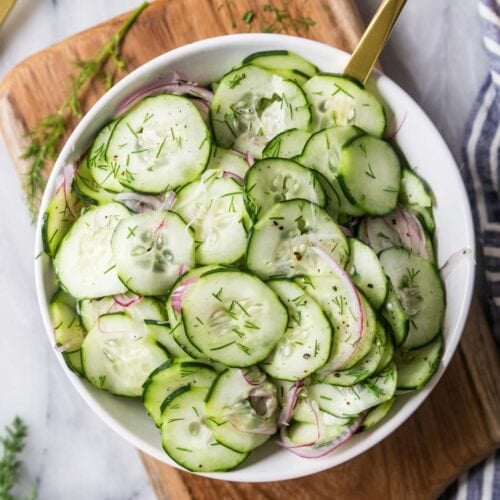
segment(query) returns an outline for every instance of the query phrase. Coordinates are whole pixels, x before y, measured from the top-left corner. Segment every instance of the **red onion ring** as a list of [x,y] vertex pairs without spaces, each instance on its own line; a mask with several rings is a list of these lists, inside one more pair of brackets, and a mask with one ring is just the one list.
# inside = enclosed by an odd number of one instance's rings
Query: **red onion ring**
[[177,314],[180,314],[185,293],[186,293],[189,286],[195,283],[199,279],[196,277],[190,277],[185,280],[172,292],[171,299],[172,306],[174,310]]
[[278,420],[278,425],[283,426],[288,426],[291,420],[293,415],[293,411],[296,405],[298,396],[304,385],[304,380],[298,380],[287,393],[286,402],[279,415]]
[[127,297],[126,296],[122,294],[123,295],[113,295],[113,299],[115,303],[122,307],[128,308],[129,307],[134,304],[135,304],[140,301],[143,297],[139,295],[132,296],[131,298]]
[[254,158],[250,152],[247,152],[245,155],[246,160],[250,167],[255,163],[255,159]]
[[259,370],[258,377],[255,379],[250,376],[258,370],[251,370],[252,369],[248,370],[240,370],[240,372],[247,384],[253,387],[256,387],[261,385],[266,381],[267,377],[265,373]]
[[236,181],[239,185],[243,185],[244,183],[244,179],[240,176],[231,172],[228,171],[224,171],[223,173],[223,177],[226,178],[231,178]]
[[115,200],[124,204],[128,208],[133,211],[138,213],[142,213],[145,209],[145,207],[155,210],[160,210],[162,205],[161,201],[157,197],[150,195],[141,194],[133,192],[122,192],[115,195]]

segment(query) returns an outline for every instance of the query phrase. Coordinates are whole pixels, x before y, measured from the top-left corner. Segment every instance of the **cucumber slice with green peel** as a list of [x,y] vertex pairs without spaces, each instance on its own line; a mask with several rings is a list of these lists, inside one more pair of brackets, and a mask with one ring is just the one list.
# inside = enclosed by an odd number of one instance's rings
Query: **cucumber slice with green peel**
[[126,189],[118,180],[118,165],[114,158],[108,158],[107,153],[111,137],[118,122],[119,121],[115,120],[107,125],[98,133],[90,149],[87,159],[88,168],[98,187],[105,190],[116,193],[125,191]]
[[174,338],[172,330],[166,321],[145,320],[148,333],[150,335],[162,346],[166,349],[170,357],[190,359],[189,357],[183,349],[179,345]]
[[100,186],[94,178],[88,164],[88,155],[80,163],[74,177],[72,184],[72,188],[79,198],[88,203],[101,205],[114,201],[115,193],[108,191]]
[[383,304],[387,296],[388,284],[387,278],[375,252],[371,248],[355,238],[348,238],[350,249],[350,259],[346,269],[351,276],[353,282],[363,293],[375,310],[379,310]]
[[220,174],[224,174],[224,172],[229,172],[238,176],[244,178],[249,169],[249,165],[246,159],[239,153],[219,147],[213,147],[211,156],[206,171],[215,170]]
[[207,424],[213,432],[217,441],[224,445],[238,452],[247,452],[263,444],[277,430],[278,408],[276,388],[271,382],[265,381],[258,385],[251,385],[246,378],[244,370],[227,369],[219,374],[212,386],[206,398]]
[[256,162],[245,177],[245,188],[247,205],[254,218],[257,219],[262,216],[274,205],[278,202],[294,199],[304,199],[323,207],[325,203],[325,194],[314,172],[290,159],[268,158]]
[[166,320],[165,315],[161,305],[156,299],[149,297],[142,297],[129,293],[114,297],[112,296],[105,297],[98,299],[85,299],[78,302],[78,311],[83,325],[87,331],[93,327],[101,315],[119,312],[126,312],[132,317],[137,317],[143,320],[151,320],[160,322]]
[[399,158],[388,142],[369,136],[362,136],[353,139],[342,147],[338,170],[338,181],[347,199],[366,213],[377,215],[387,214],[395,208],[397,203],[400,187],[401,168]]
[[230,72],[223,77],[218,86],[211,104],[211,121],[217,143],[224,148],[232,148],[245,153],[249,153],[255,158],[261,158],[262,151],[267,143],[280,133],[291,128],[297,128],[307,130],[310,124],[311,116],[308,102],[302,90],[298,85],[271,72],[253,65],[246,65]]
[[339,184],[337,176],[341,149],[348,141],[363,134],[361,130],[356,127],[335,127],[322,130],[312,135],[306,144],[300,156],[296,158],[296,161],[320,173],[331,186],[327,193],[332,209],[332,213],[341,213],[356,216],[362,215],[363,211],[352,203],[344,194]]
[[75,308],[75,302],[73,298],[60,289],[53,296],[49,305],[49,312],[52,322],[55,338],[56,345],[64,348],[64,352],[71,353],[79,350],[87,332],[83,326]]
[[319,430],[318,427],[315,423],[292,422],[287,431],[288,439],[294,444],[307,446],[314,442],[314,446],[319,446],[339,438],[346,432],[346,425],[331,425],[323,424]]
[[342,370],[332,371],[326,368],[318,370],[313,376],[314,381],[341,386],[352,386],[366,379],[375,373],[378,369],[386,348],[387,336],[382,326],[377,322],[377,328],[373,342],[368,354],[355,365],[348,369]]
[[70,352],[71,353],[63,352],[62,354],[65,361],[69,369],[78,375],[83,377],[84,375],[82,362],[81,355],[81,350]]
[[143,331],[139,331],[135,322],[124,313],[115,313],[101,316],[97,324],[89,331],[82,344],[82,360],[85,376],[93,385],[117,395],[137,397],[142,395],[142,387],[147,378],[152,371],[169,359],[164,349],[159,346],[155,338],[148,333],[145,324]]
[[406,349],[416,349],[429,343],[438,335],[442,327],[445,309],[445,293],[443,284],[436,267],[431,263],[411,253],[405,248],[390,248],[382,252],[379,257],[385,272],[391,281],[397,296],[405,312],[409,318],[409,333],[402,346]]
[[399,202],[406,207],[411,207],[414,205],[424,208],[431,208],[433,205],[433,195],[431,190],[425,181],[409,168],[403,168],[401,178],[401,187],[399,195]]
[[344,76],[319,73],[306,82],[303,87],[307,97],[312,106],[313,124],[313,130],[319,130],[325,128],[352,125],[357,126],[373,136],[381,137],[384,133],[386,125],[385,111],[381,103],[357,82]]
[[195,261],[195,241],[191,230],[176,213],[161,211],[151,211],[133,215],[124,219],[117,225],[112,238],[111,246],[118,276],[128,289],[140,295],[165,295],[177,279],[181,269],[194,267]]
[[266,146],[263,151],[262,156],[264,158],[270,157],[277,158],[284,158],[291,159],[299,156],[302,152],[305,145],[311,136],[310,132],[294,128],[283,132],[274,137]]
[[323,248],[328,252],[343,266],[347,263],[349,255],[349,246],[346,238],[339,227],[322,208],[306,200],[290,200],[277,203],[255,224],[248,246],[246,258],[246,266],[262,278],[281,277],[293,277],[299,275],[316,275],[320,270],[322,262],[315,250],[316,246]]
[[332,329],[328,320],[318,304],[294,282],[286,280],[272,280],[266,283],[287,307],[289,319],[287,329],[285,333],[269,356],[260,365],[261,369],[271,376],[283,380],[301,380],[308,376],[325,364],[329,357],[332,340]]
[[285,332],[288,322],[287,310],[273,291],[255,276],[235,270],[233,271],[216,271],[204,275],[188,287],[182,303],[182,316],[185,329],[189,340],[210,359],[221,362],[228,366],[245,367],[258,363],[267,357]]
[[317,67],[296,53],[286,50],[271,50],[267,51],[262,51],[251,54],[242,61],[242,65],[251,64],[276,73],[281,75],[283,70],[288,71],[296,70],[305,76],[306,79],[311,77],[319,71]]
[[121,220],[129,217],[129,211],[119,203],[110,203],[99,207],[92,208],[79,217],[61,243],[53,262],[57,276],[63,288],[76,299],[95,298],[116,294],[126,293],[127,289],[123,283],[119,280],[111,246],[111,240],[115,229]]
[[310,396],[317,401],[321,410],[339,417],[353,417],[358,415],[365,411],[393,398],[396,390],[397,380],[397,372],[395,364],[391,363],[385,371],[377,375],[371,377],[351,387],[341,387],[323,383],[319,384],[315,384],[309,387]]
[[316,424],[319,418],[320,422],[320,425],[347,425],[351,419],[338,417],[319,409],[318,402],[309,397],[311,396],[301,393],[298,398],[292,416],[293,421],[298,422],[312,424]]
[[142,401],[147,411],[157,426],[160,426],[162,421],[162,405],[165,401],[167,397],[181,387],[188,385],[192,387],[199,387],[208,390],[216,376],[216,371],[209,365],[203,363],[190,361],[176,361],[168,360],[152,372],[144,383],[144,390],[142,396]]
[[371,349],[377,327],[377,322],[373,310],[367,301],[357,290],[347,274],[339,268],[334,273],[327,275],[298,277],[295,281],[320,304],[333,326],[334,332],[332,351],[329,359],[322,369],[327,371],[345,370],[354,366],[366,356]]
[[394,404],[395,398],[393,398],[379,405],[370,411],[364,420],[360,428],[360,432],[366,431],[373,428],[381,422],[387,415]]
[[422,225],[429,235],[434,235],[435,230],[436,226],[432,207],[421,207],[417,205],[411,205],[413,206],[407,207],[409,211],[415,214]]
[[444,343],[442,335],[438,335],[435,340],[420,349],[408,351],[404,350],[400,350],[396,353],[395,358],[398,374],[398,390],[418,390],[424,387],[436,372],[438,368],[444,349]]
[[417,216],[407,209],[399,206],[396,209],[381,217],[367,217],[363,219],[359,225],[358,231],[358,235],[360,239],[371,247],[376,253],[380,253],[382,250],[393,247],[404,247],[408,249],[413,253],[427,260],[435,261],[434,251],[431,239],[424,229]]
[[405,341],[408,335],[409,329],[409,319],[391,283],[389,281],[388,288],[388,293],[384,304],[380,312],[381,315],[384,319],[389,327],[393,339],[396,346],[402,345]]
[[207,179],[202,179],[189,184],[182,188],[178,194],[173,208],[186,222],[193,230],[196,243],[196,262],[201,265],[216,264],[231,264],[239,260],[245,254],[247,243],[247,232],[245,227],[249,218],[246,209],[242,187],[234,180],[230,178],[218,178],[211,174]]
[[211,144],[210,132],[195,105],[188,98],[166,94],[145,98],[124,115],[118,122],[112,133],[107,150],[107,159],[109,163],[116,166],[117,173],[116,178],[121,184],[136,191],[148,193],[160,193],[174,189],[196,179],[204,170],[210,158]]
[[185,386],[183,390],[178,390],[168,402],[162,414],[161,432],[163,448],[168,455],[177,463],[187,469],[194,472],[210,472],[231,470],[241,464],[247,457],[248,453],[240,453],[223,446],[215,440],[214,434],[207,425],[207,419],[204,401],[206,389],[195,387]]
[[73,225],[76,219],[78,218],[83,207],[83,204],[74,191],[67,188],[63,184],[58,189],[49,204],[43,217],[42,230],[42,241],[44,250],[50,257],[54,257],[62,241]]
[[378,365],[376,369],[376,373],[384,371],[393,360],[395,352],[394,343],[390,335],[386,332],[386,341],[384,350]]

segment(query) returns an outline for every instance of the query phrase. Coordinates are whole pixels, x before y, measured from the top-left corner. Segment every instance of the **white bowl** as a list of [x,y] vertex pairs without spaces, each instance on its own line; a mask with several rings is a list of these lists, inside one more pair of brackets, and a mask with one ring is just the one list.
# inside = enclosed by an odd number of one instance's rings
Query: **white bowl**
[[[206,84],[217,79],[252,52],[274,49],[289,49],[312,61],[323,71],[340,73],[348,59],[348,53],[314,41],[282,35],[254,34],[224,36],[202,41],[175,49],[153,60],[132,72],[101,98],[83,119],[68,140],[55,165],[43,197],[40,214],[44,212],[55,190],[56,181],[64,164],[75,160],[89,145],[101,127],[111,120],[119,102],[139,88],[166,73],[176,70],[188,76],[191,80]],[[405,120],[395,139],[411,165],[426,179],[434,191],[437,202],[435,213],[438,263],[441,267],[450,256],[464,248],[474,250],[474,238],[470,208],[462,180],[454,160],[439,133],[420,107],[397,85],[387,77],[375,71],[367,86],[383,100],[389,112],[388,122]],[[439,370],[429,384],[421,391],[398,398],[388,418],[371,431],[356,435],[330,455],[320,459],[302,459],[277,446],[273,440],[254,452],[244,464],[232,472],[203,474],[209,477],[233,481],[260,482],[283,480],[312,474],[339,465],[374,446],[396,429],[415,411],[435,387],[450,361],[459,341],[468,312],[473,288],[474,272],[474,259],[461,259],[453,266],[453,270],[446,280],[447,309],[444,324],[445,350]],[[92,409],[113,429],[136,447],[163,462],[178,467],[164,452],[161,446],[160,434],[139,401],[116,397],[95,388],[77,376],[68,369],[60,353],[54,353],[75,388]],[[48,304],[55,287],[53,273],[47,257],[35,259],[36,286],[39,305],[50,343],[54,345],[53,328],[48,311]],[[40,215],[37,226],[35,256],[39,255],[42,250]]]

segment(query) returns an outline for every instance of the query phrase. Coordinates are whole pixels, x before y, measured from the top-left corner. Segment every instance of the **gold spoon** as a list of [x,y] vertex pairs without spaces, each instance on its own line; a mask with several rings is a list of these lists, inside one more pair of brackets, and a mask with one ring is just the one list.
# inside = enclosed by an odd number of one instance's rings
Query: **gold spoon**
[[343,73],[348,76],[352,77],[364,84],[368,78],[385,45],[396,22],[407,0],[383,0],[346,66]]
[[16,0],[0,0],[0,26],[7,17]]

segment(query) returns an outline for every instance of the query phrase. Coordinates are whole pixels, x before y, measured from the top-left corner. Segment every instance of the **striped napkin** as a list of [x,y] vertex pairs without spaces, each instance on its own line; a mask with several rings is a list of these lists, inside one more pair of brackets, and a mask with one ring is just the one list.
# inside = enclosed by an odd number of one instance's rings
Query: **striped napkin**
[[[490,59],[490,72],[474,104],[465,132],[465,138],[462,152],[465,168],[463,172],[475,219],[479,248],[482,253],[482,268],[485,272],[484,277],[477,277],[486,281],[491,325],[498,346],[500,346],[500,153],[500,0],[479,0],[479,13],[484,30],[484,45]],[[491,500],[500,499],[500,450],[494,455],[463,474],[457,482],[449,488],[442,498],[461,500]]]

